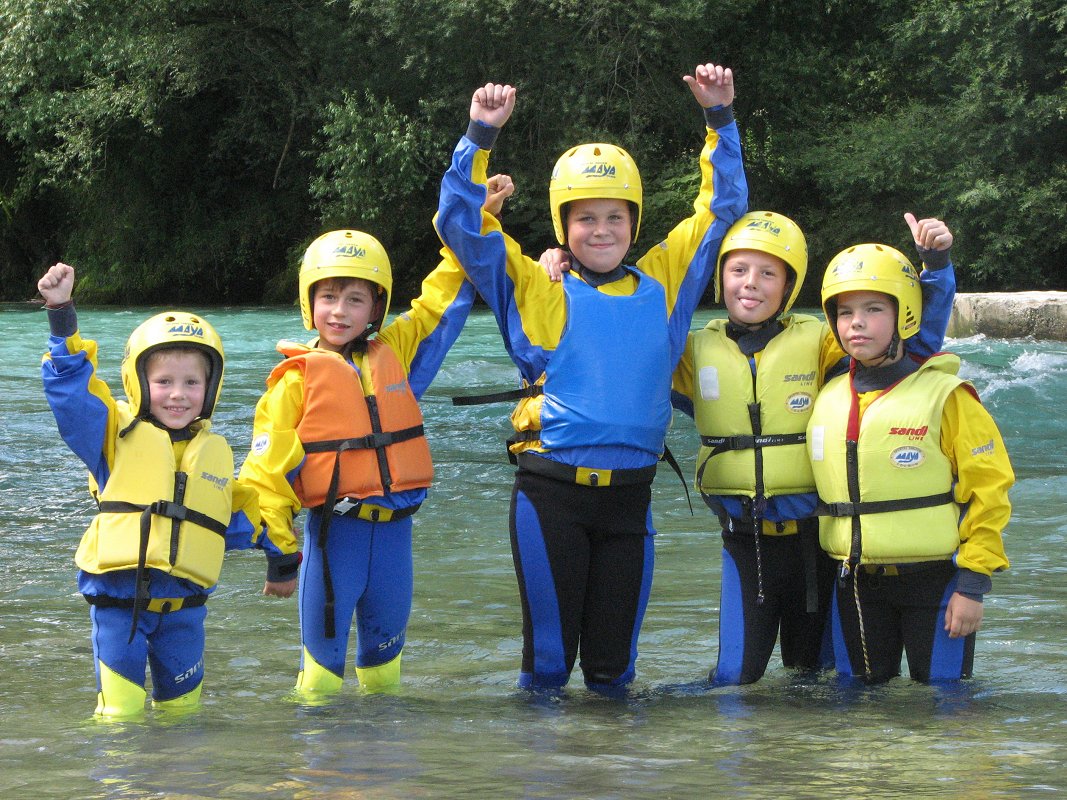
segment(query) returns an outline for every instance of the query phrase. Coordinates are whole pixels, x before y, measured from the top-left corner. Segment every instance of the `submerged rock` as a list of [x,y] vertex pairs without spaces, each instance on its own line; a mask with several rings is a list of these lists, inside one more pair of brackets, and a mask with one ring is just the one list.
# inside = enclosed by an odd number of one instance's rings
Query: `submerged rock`
[[1036,339],[1067,341],[1067,291],[1032,291],[1009,293],[961,293],[956,295],[947,333],[948,337],[959,338],[980,333],[990,337],[1013,338],[1032,337]]

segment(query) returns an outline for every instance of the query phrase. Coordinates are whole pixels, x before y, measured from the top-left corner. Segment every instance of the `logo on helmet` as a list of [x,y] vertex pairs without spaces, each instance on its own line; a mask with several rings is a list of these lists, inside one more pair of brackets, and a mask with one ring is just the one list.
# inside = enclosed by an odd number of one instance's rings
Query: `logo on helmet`
[[166,332],[168,335],[179,336],[184,336],[204,339],[205,334],[202,326],[189,323],[179,323],[168,328]]
[[749,229],[763,230],[775,236],[779,236],[781,233],[781,226],[775,224],[771,221],[766,219],[757,219],[749,222],[745,227]]
[[333,255],[342,257],[361,258],[366,258],[366,248],[355,244],[348,244],[346,245],[340,245],[334,248]]
[[581,174],[588,177],[604,177],[613,178],[616,174],[616,169],[615,165],[605,162],[590,162],[583,167]]

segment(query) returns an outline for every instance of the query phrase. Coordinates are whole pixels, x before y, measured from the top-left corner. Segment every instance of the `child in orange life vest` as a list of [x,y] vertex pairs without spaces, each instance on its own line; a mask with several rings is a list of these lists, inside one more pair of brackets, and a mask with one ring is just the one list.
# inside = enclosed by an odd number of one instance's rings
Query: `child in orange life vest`
[[234,480],[233,455],[225,439],[211,430],[210,418],[219,398],[223,375],[223,348],[216,331],[200,316],[178,311],[156,315],[140,325],[128,339],[121,370],[127,401],[117,400],[96,373],[96,343],[81,337],[72,298],[74,268],[62,263],[52,266],[37,284],[48,311],[51,336],[42,368],[45,393],[65,442],[89,469],[91,490],[100,510],[81,540],[76,557],[79,589],[89,603],[98,694],[97,715],[122,718],[144,712],[146,665],[152,672],[153,705],[163,709],[192,709],[198,704],[204,673],[205,604],[217,581],[225,549],[263,548],[268,556],[268,582],[296,570],[297,555],[287,555],[260,533],[259,507],[254,492]]
[[[812,316],[789,313],[807,274],[806,237],[793,220],[775,212],[755,211],[742,216],[724,236],[714,269],[715,300],[723,299],[729,318],[712,320],[704,329],[691,334],[673,379],[673,405],[694,417],[702,445],[698,455],[696,487],[721,524],[723,541],[717,665],[709,678],[714,685],[748,684],[763,677],[778,639],[784,666],[806,669],[830,666],[832,656],[825,632],[834,582],[834,562],[818,547],[815,488],[803,440],[814,396],[828,378],[842,369],[846,357],[826,324]],[[911,340],[914,351],[927,356],[941,347],[954,293],[954,271],[948,258],[952,235],[943,221],[904,215],[917,249],[928,265],[922,279],[931,307],[921,335]],[[545,253],[545,267],[552,276],[562,268],[557,253]]]
[[833,379],[819,394],[808,427],[807,445],[820,499],[820,542],[840,567],[835,600],[835,651],[839,673],[878,683],[899,674],[902,653],[906,651],[911,678],[925,682],[956,680],[971,676],[976,632],[983,617],[982,597],[991,587],[991,575],[1008,567],[1001,536],[1011,514],[1008,491],[1015,479],[1001,435],[970,384],[957,376],[960,358],[943,352],[921,361],[906,354],[901,344],[918,331],[923,310],[917,275],[905,256],[885,245],[862,244],[839,253],[828,265],[822,285],[822,306],[838,340],[852,359],[849,373]]
[[[282,341],[277,348],[287,357],[271,374],[256,410],[251,451],[240,475],[259,490],[264,521],[278,536],[291,538],[292,517],[303,507],[308,507],[299,594],[302,655],[297,687],[299,693],[326,695],[341,689],[352,616],[357,624],[356,676],[365,692],[392,691],[400,685],[401,658],[412,601],[412,517],[426,496],[433,472],[418,402],[465,322],[476,292],[449,251],[443,250],[444,261],[423,281],[422,292],[408,311],[383,328],[392,286],[391,266],[383,246],[369,234],[342,229],[319,236],[305,252],[299,278],[299,300],[304,326],[319,333],[312,347]],[[514,187],[507,176],[496,176],[486,207],[495,214]]]

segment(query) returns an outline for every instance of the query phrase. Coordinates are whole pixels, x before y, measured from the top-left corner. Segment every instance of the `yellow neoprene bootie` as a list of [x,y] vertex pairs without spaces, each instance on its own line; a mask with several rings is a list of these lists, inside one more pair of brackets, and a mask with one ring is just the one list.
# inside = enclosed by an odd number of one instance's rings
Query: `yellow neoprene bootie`
[[322,666],[315,660],[305,648],[303,652],[303,666],[298,675],[296,686],[297,693],[305,694],[327,695],[336,693],[342,688],[343,678]]
[[200,703],[200,698],[203,684],[201,683],[193,690],[185,694],[178,697],[166,700],[152,701],[153,708],[169,712],[186,712],[194,710],[198,708]]
[[356,667],[356,674],[362,689],[368,693],[377,693],[394,692],[398,690],[400,686],[402,652],[386,664],[364,668]]
[[130,717],[144,712],[147,693],[144,687],[137,685],[109,668],[102,662],[98,662],[100,689],[95,714],[99,716],[113,718]]

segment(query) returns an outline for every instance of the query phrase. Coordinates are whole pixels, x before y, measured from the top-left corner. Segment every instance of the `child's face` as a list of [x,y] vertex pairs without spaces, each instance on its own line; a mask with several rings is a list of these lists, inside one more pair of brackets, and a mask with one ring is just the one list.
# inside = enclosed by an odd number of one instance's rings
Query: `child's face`
[[722,265],[722,294],[730,319],[741,325],[756,326],[775,316],[782,307],[789,272],[784,261],[778,257],[760,251],[743,249],[729,252]]
[[313,311],[313,323],[319,334],[319,347],[339,353],[344,352],[345,347],[366,331],[371,322],[375,320],[378,307],[376,289],[366,280],[356,280],[349,282],[342,288],[337,281],[324,280],[315,284],[312,291]]
[[598,198],[572,201],[567,208],[567,243],[575,257],[588,268],[598,273],[609,272],[621,264],[630,246],[632,229],[629,203],[623,200]]
[[202,354],[191,352],[172,352],[162,351],[149,356],[145,368],[149,391],[149,410],[153,417],[168,428],[179,430],[190,424],[201,414],[204,404],[208,374],[208,367]]
[[866,366],[881,366],[898,361],[904,352],[901,347],[893,359],[886,358],[886,354],[896,330],[897,305],[891,296],[880,292],[866,291],[852,291],[838,295],[836,330],[843,347],[848,354]]

